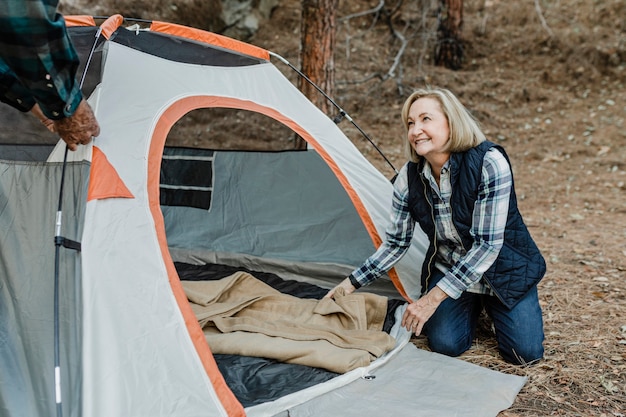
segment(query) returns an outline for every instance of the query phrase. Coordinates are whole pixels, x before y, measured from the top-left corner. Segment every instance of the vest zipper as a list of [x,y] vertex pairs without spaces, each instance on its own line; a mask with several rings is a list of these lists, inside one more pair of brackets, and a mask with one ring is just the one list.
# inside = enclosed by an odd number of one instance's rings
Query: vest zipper
[[438,243],[437,240],[436,225],[434,215],[434,208],[427,194],[427,190],[426,185],[422,176],[420,174],[420,179],[422,182],[424,192],[424,196],[426,200],[430,207],[431,218],[434,230],[433,237],[433,246],[434,250],[427,264],[427,270],[428,272],[425,281],[425,287],[422,291],[422,293],[426,293],[428,291],[429,283],[431,276],[431,269],[433,261],[437,253],[437,247]]
[[[452,226],[456,232],[457,235],[460,240],[461,245],[464,249],[467,254],[469,249],[465,247],[465,243],[463,239],[458,230],[454,221],[454,213],[452,209],[452,195],[453,191],[451,191],[450,200],[450,214]],[[497,291],[493,287],[487,278],[485,278],[484,275],[480,278],[486,282],[490,292],[494,294],[502,303],[504,305],[508,307],[507,303],[505,303],[503,299]],[[495,262],[498,260],[494,261]]]

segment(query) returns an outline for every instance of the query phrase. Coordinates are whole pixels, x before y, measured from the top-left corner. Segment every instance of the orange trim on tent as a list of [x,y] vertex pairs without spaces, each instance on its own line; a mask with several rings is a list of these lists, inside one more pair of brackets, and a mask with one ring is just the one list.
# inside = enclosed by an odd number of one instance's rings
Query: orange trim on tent
[[115,198],[134,198],[134,196],[126,186],[115,169],[108,160],[105,154],[97,147],[93,145],[92,152],[92,159],[90,171],[88,190],[87,201],[98,199]]
[[164,221],[160,206],[159,183],[163,149],[167,135],[172,125],[188,110],[180,108],[179,102],[167,109],[157,123],[150,146],[148,160],[148,195],[150,208],[155,224],[156,232],[172,290],[197,353],[212,384],[228,416],[235,417],[241,417],[245,416],[244,408],[234,395],[226,383],[211,352],[199,323],[189,304],[168,249]]
[[[311,135],[295,122],[273,109],[261,106],[253,102],[232,98],[209,96],[196,96],[182,99],[173,105],[179,107],[178,116],[175,120],[170,120],[167,126],[168,131],[162,134],[165,138],[172,125],[181,117],[189,111],[200,108],[220,107],[238,109],[243,109],[263,114],[280,122],[290,128],[308,142],[321,156],[333,172],[347,193],[364,224],[366,229],[372,240],[375,247],[379,246],[382,242],[374,223],[357,193],[334,161],[326,151]],[[412,301],[403,286],[395,269],[388,270],[388,275],[401,296],[407,300]]]
[[[288,126],[302,137],[316,149],[334,172],[341,183],[348,193],[375,244],[379,245],[381,240],[371,219],[357,194],[332,159],[313,137],[308,134],[301,126],[274,110],[249,101],[215,96],[194,96],[184,98],[172,104],[161,116],[156,124],[149,150],[148,190],[150,209],[154,218],[157,235],[167,270],[171,287],[194,345],[208,375],[211,380],[222,403],[231,416],[245,415],[243,408],[223,379],[197,320],[189,304],[168,249],[164,221],[160,206],[159,185],[163,148],[170,129],[183,115],[194,109],[220,107],[250,110],[266,115]],[[388,274],[403,297],[408,298],[396,272],[392,269]]]
[[[100,26],[102,35],[107,39],[110,39],[110,36],[121,26],[124,21],[123,16],[119,14],[115,14],[107,18]],[[95,20],[93,16],[81,15],[70,15],[64,17],[67,27],[90,26],[96,26]]]
[[165,22],[153,21],[149,29],[156,32],[166,33],[181,37],[215,45],[227,49],[236,51],[243,54],[266,60],[270,60],[269,52],[262,48],[233,39],[220,35],[202,30]]
[[404,288],[395,269],[394,268],[390,269],[387,273],[395,287],[404,299],[411,303],[415,301],[409,297]]
[[100,26],[102,30],[102,34],[106,39],[110,39],[110,36],[121,26],[124,21],[123,16],[119,14],[115,14],[106,19]]
[[[248,110],[263,114],[278,121],[287,126],[303,138],[317,151],[337,177],[353,203],[367,230],[375,246],[379,246],[382,241],[372,220],[356,192],[343,173],[338,167],[335,162],[326,151],[310,134],[299,125],[290,119],[273,109],[262,106],[252,102],[233,98],[210,96],[197,96],[193,97],[188,97],[176,102],[176,106],[184,107],[185,111],[181,113],[181,117],[187,112],[195,109],[202,108],[219,107]],[[177,121],[175,119],[172,124]]]
[[66,24],[66,27],[83,26],[96,26],[95,20],[92,16],[84,15],[71,15],[67,16],[63,16]]

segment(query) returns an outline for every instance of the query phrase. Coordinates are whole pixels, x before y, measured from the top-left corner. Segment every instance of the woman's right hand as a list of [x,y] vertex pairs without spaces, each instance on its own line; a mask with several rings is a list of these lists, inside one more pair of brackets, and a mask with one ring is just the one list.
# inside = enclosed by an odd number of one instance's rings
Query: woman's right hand
[[349,294],[355,291],[356,288],[354,286],[351,282],[349,278],[345,278],[341,283],[336,286],[327,293],[324,298],[334,298],[334,296],[336,292],[339,288],[343,288],[345,295]]

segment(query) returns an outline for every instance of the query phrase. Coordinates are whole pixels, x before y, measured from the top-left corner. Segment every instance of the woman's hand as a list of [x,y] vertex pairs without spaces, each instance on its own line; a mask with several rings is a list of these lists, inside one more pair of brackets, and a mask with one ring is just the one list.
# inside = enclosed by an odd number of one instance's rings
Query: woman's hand
[[353,286],[349,278],[345,278],[341,283],[336,286],[327,293],[324,298],[334,298],[335,293],[339,288],[343,288],[344,292],[346,295],[351,293],[355,291],[356,288]]
[[408,306],[403,316],[401,325],[407,329],[407,331],[420,335],[426,322],[427,322],[434,313],[442,301],[446,299],[448,295],[436,286],[427,293],[427,294]]

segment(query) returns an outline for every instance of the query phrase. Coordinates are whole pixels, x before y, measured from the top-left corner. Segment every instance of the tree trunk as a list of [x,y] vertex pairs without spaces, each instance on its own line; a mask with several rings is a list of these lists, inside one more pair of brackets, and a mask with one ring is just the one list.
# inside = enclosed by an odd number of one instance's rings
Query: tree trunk
[[[336,25],[336,10],[339,0],[302,0],[301,39],[301,71],[315,84],[331,98],[334,93],[334,63],[333,54],[335,45]],[[319,108],[328,115],[334,110],[331,103],[312,85],[301,77],[298,84],[299,89]],[[305,147],[306,143],[300,143],[295,146],[300,149]]]
[[463,59],[462,29],[463,21],[463,0],[441,0],[440,22],[438,29],[438,37],[435,52],[435,64],[439,66],[444,66],[450,69],[457,70],[461,68]]

